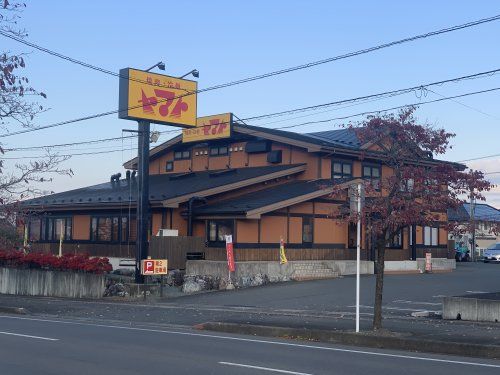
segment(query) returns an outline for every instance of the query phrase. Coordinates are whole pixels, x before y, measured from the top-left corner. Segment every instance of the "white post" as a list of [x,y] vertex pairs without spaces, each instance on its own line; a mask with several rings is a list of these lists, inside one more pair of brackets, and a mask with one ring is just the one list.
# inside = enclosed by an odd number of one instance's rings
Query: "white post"
[[64,236],[64,232],[63,219],[61,219],[60,230],[59,248],[59,257],[62,257],[62,245]]
[[361,184],[358,184],[357,210],[358,214],[357,231],[357,243],[356,266],[356,333],[359,333],[360,315],[359,309],[360,303],[360,253],[361,231]]

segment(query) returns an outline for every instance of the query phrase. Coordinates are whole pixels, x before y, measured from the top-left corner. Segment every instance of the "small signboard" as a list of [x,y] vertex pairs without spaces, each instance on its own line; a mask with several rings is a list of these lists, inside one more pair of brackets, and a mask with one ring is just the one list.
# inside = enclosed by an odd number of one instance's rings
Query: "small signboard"
[[227,235],[225,236],[226,242],[226,248],[227,256],[228,268],[230,272],[234,272],[235,270],[234,250],[233,249],[232,235]]
[[432,272],[432,253],[426,253],[425,256],[425,272],[429,273]]
[[197,119],[197,125],[193,128],[183,129],[182,138],[182,142],[185,143],[199,141],[205,141],[232,137],[231,136],[231,132],[233,120],[233,116],[232,113],[225,113],[223,114],[201,117]]
[[168,272],[168,259],[143,259],[141,262],[141,274],[149,276],[151,275],[155,276],[156,275],[166,275]]
[[195,127],[197,112],[197,82],[130,68],[120,69],[119,92],[119,119],[146,120],[150,122],[182,127]]

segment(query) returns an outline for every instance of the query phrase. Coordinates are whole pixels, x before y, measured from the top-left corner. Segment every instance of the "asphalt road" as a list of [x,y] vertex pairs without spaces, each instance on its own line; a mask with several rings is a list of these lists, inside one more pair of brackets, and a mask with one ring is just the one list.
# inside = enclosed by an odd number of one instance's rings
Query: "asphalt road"
[[[162,300],[149,299],[145,302],[141,299],[130,301],[104,299],[97,301],[0,295],[0,306],[24,307],[34,316],[53,318],[87,319],[118,323],[138,323],[177,326],[190,326],[207,322],[243,323],[303,328],[352,330],[354,326],[354,299],[355,277],[347,277],[339,279],[284,283],[227,292],[215,292]],[[441,297],[479,292],[494,292],[499,290],[500,264],[465,263],[458,265],[457,270],[452,273],[420,275],[386,275],[384,296],[384,328],[398,332],[407,332],[426,339],[431,339],[483,344],[500,345],[500,329],[496,323],[478,323],[459,321],[444,321],[438,318],[411,318],[411,312],[424,310],[441,311]],[[362,277],[361,310],[361,330],[371,329],[374,276]]]
[[363,349],[323,344],[262,339],[244,336],[211,334],[187,329],[180,329],[148,325],[111,325],[98,322],[6,316],[0,316],[0,373],[6,375],[29,374],[126,374],[148,373],[163,374],[331,374],[454,374],[498,374],[500,370],[500,361],[471,359],[458,357],[407,353],[394,351]]

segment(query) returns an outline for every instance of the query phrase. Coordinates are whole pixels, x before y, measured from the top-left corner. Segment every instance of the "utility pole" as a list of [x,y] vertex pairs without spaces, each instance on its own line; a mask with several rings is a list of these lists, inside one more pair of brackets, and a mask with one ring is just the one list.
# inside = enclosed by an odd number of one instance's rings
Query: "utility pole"
[[141,273],[141,261],[148,258],[148,240],[149,218],[150,209],[149,208],[149,153],[150,131],[150,123],[147,121],[138,121],[138,184],[137,201],[136,220],[137,226],[136,251],[135,282],[139,284],[144,283],[144,277]]
[[357,241],[356,264],[356,333],[358,333],[360,329],[360,255],[361,233],[361,200],[362,188],[361,183],[358,183],[357,190],[357,216],[358,214],[357,221]]
[[475,236],[476,232],[475,221],[475,200],[473,197],[473,191],[471,191],[470,208],[470,226],[472,233],[471,253],[470,256],[471,261],[475,261]]

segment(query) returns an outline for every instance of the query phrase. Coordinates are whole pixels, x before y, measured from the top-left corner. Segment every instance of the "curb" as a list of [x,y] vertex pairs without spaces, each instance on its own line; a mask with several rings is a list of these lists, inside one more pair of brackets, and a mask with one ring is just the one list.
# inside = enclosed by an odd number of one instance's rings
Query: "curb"
[[358,346],[382,349],[390,349],[417,352],[421,352],[482,358],[491,359],[500,359],[500,346],[490,345],[420,339],[413,337],[400,337],[377,335],[357,334],[353,332],[320,330],[315,329],[295,328],[229,323],[210,322],[195,325],[194,329],[215,331],[229,333],[252,335],[267,337],[283,338]]
[[0,313],[15,314],[21,315],[25,315],[29,312],[24,308],[18,307],[14,307],[0,306]]

